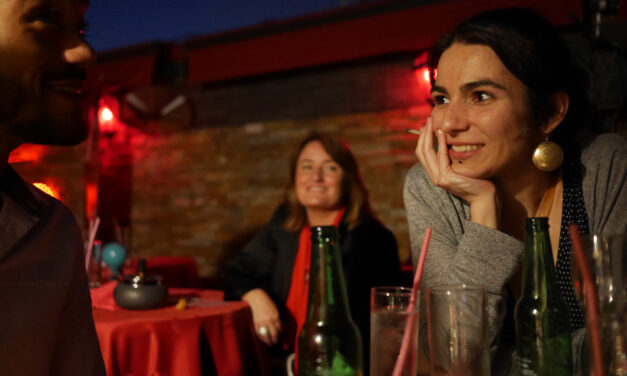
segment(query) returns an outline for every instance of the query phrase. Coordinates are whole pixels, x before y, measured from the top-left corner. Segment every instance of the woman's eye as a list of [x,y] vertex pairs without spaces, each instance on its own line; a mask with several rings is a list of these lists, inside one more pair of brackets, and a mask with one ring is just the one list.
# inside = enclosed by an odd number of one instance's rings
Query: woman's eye
[[436,105],[438,105],[447,104],[449,101],[447,97],[443,95],[439,94],[435,94],[437,95],[433,95],[433,100]]
[[486,92],[482,91],[475,91],[477,92],[473,92],[473,100],[477,102],[483,102],[492,98],[492,96]]
[[335,172],[339,170],[338,166],[328,164],[330,165],[326,165],[324,168],[326,172]]
[[312,165],[307,164],[303,164],[300,166],[301,170],[310,170],[312,169]]

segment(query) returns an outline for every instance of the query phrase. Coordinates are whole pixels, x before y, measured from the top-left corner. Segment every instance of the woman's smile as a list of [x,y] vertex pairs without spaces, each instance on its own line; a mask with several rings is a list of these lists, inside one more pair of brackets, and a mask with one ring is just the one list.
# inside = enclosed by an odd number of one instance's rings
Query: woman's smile
[[295,187],[297,198],[302,205],[309,210],[335,210],[340,200],[341,192],[341,185],[343,173],[342,169],[329,155],[324,149],[321,143],[317,141],[312,141],[304,147],[298,159],[295,181]]
[[479,153],[485,145],[481,144],[448,144],[448,151],[449,157],[453,160],[461,160],[469,158]]
[[[529,117],[526,105],[526,90],[523,84],[507,70],[496,54],[488,46],[454,43],[440,58],[436,82],[432,90],[435,106],[431,114],[435,130],[440,130],[445,132],[448,156],[453,162],[464,161],[463,165],[455,162],[452,166],[453,171],[466,177],[483,179],[502,178],[519,168],[534,168],[530,161],[531,152],[537,143],[538,137],[530,131]],[[517,166],[514,170],[510,166]]]

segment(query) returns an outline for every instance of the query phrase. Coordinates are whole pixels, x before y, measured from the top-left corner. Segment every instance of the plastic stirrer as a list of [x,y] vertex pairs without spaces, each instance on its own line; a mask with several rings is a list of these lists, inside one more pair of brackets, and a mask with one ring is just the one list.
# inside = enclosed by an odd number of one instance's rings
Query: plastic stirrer
[[594,362],[595,376],[603,376],[602,357],[599,329],[598,310],[597,296],[594,285],[591,273],[587,263],[585,259],[582,242],[579,234],[577,224],[569,224],[569,231],[573,246],[575,262],[581,273],[584,285],[584,295],[587,301],[586,307],[587,313],[586,318],[590,331],[590,338],[593,358]]
[[[413,282],[412,291],[410,298],[410,302],[407,311],[412,312],[415,306],[416,296],[418,292],[429,243],[432,231],[431,228],[427,228],[423,242],[422,247]],[[414,331],[415,321],[408,318],[408,320],[406,324],[400,351],[393,372],[393,376],[400,376],[402,372],[403,367],[406,362],[409,350],[409,343],[411,339],[411,334]]]
[[92,253],[93,246],[95,239],[96,234],[100,223],[100,219],[98,216],[93,219],[89,221],[89,229],[85,261],[85,267],[87,272],[89,272],[89,265],[93,256]]

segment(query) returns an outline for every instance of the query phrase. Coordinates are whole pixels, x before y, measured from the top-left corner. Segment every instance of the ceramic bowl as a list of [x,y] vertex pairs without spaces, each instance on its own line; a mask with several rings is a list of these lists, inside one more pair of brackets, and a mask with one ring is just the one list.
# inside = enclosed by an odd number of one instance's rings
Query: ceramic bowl
[[114,291],[114,299],[117,305],[123,308],[135,310],[155,309],[164,306],[168,297],[168,288],[164,285],[161,276],[146,276],[140,279],[139,275],[125,276],[122,281],[117,285]]

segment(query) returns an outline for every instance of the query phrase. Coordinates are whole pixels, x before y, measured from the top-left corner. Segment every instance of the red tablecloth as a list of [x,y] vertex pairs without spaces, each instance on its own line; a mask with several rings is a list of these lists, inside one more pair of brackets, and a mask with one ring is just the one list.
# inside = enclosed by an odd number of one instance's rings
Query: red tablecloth
[[[162,376],[201,376],[203,357],[209,358],[213,357],[218,375],[266,375],[264,347],[255,335],[250,308],[243,302],[223,302],[223,292],[210,290],[170,289],[172,305],[180,297],[186,295],[191,306],[181,311],[171,306],[162,309],[138,311],[126,310],[107,310],[94,307],[93,314],[108,376]],[[201,344],[205,338],[209,345],[204,351]],[[112,290],[111,284],[99,288]]]

